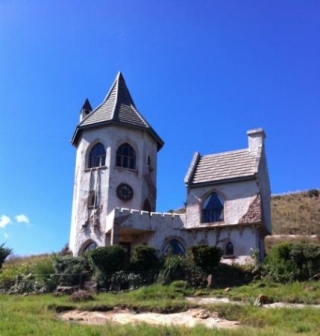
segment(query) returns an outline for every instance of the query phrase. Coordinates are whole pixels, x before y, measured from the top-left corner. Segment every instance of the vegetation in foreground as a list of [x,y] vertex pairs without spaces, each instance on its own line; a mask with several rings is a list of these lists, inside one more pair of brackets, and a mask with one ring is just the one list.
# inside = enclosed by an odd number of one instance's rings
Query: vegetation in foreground
[[[154,310],[165,312],[170,312],[189,309],[190,305],[184,298],[185,294],[191,294],[179,284],[166,285],[156,284],[136,290],[117,294],[105,293],[93,296],[93,300],[82,302],[73,302],[69,296],[56,297],[50,294],[24,296],[20,295],[0,295],[0,306],[1,319],[0,328],[0,335],[14,336],[19,335],[95,335],[200,335],[292,335],[298,334],[305,335],[318,335],[318,325],[319,309],[308,307],[300,309],[283,308],[271,309],[255,306],[250,303],[249,297],[245,300],[243,294],[242,301],[248,301],[246,305],[229,304],[211,305],[207,309],[218,313],[221,318],[240,321],[241,325],[238,329],[230,330],[207,329],[201,325],[194,328],[167,326],[154,326],[145,324],[137,325],[118,325],[108,324],[101,326],[95,326],[81,325],[75,321],[64,322],[59,319],[58,313],[63,311],[72,309],[106,311],[116,306],[130,308],[137,311]],[[258,282],[252,293],[249,285],[245,288],[238,287],[238,293],[242,293],[242,288],[247,295],[252,295],[258,286]],[[320,296],[320,288],[318,282],[311,282],[309,285],[314,287],[313,295]],[[292,288],[293,284],[281,286],[286,294],[299,289]],[[269,290],[270,296],[276,295],[271,286]],[[216,295],[216,290],[209,291],[205,294]],[[233,288],[228,294],[232,297]]]
[[[75,258],[59,255],[44,255],[25,258],[12,257],[4,263],[0,273],[0,292],[5,293],[16,293],[17,295],[0,294],[0,335],[129,335],[258,335],[319,335],[318,326],[319,309],[310,306],[300,309],[283,308],[271,309],[259,306],[259,296],[264,295],[271,302],[279,302],[313,304],[320,304],[320,284],[319,280],[320,262],[319,242],[316,238],[311,241],[306,235],[297,242],[293,240],[273,247],[274,242],[268,246],[268,257],[265,263],[254,270],[250,267],[228,266],[219,263],[220,258],[219,251],[210,251],[205,248],[193,251],[187,258],[180,256],[170,256],[164,260],[157,259],[154,252],[147,247],[139,247],[130,265],[125,262],[123,251],[97,251],[94,257]],[[194,305],[185,300],[185,296],[228,297],[240,304],[218,304],[207,306],[210,311],[218,312],[220,318],[240,321],[241,326],[235,330],[210,330],[200,326],[193,328],[168,326],[134,325],[115,325],[93,326],[81,325],[73,321],[67,323],[58,319],[58,312],[71,309],[107,311],[117,307],[128,308],[138,311],[150,311],[162,313],[169,313],[187,310]],[[319,222],[320,204],[319,191],[313,189],[309,192],[278,196],[272,198],[274,233],[287,234],[319,234]],[[54,291],[59,284],[67,286],[80,286],[90,279],[94,279],[102,290],[112,290],[112,292],[84,295],[79,292],[59,297],[48,294],[38,294]],[[207,273],[213,273],[213,286],[208,289],[206,278]],[[1,244],[0,250],[4,258],[12,251]],[[208,264],[208,260],[216,260],[212,265]],[[113,258],[121,258],[112,263]]]

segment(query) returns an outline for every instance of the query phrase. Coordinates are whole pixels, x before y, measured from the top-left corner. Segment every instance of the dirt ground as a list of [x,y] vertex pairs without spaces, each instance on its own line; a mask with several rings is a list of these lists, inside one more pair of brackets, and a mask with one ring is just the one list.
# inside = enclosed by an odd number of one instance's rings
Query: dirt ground
[[[107,323],[118,323],[122,324],[131,323],[146,323],[156,325],[169,325],[193,327],[198,324],[201,324],[209,328],[237,328],[241,323],[237,321],[230,321],[219,318],[217,313],[212,313],[203,307],[202,308],[190,309],[185,312],[174,313],[170,314],[151,313],[137,313],[131,310],[125,309],[115,308],[111,311],[105,312],[94,312],[74,310],[65,312],[60,314],[61,319],[65,321],[72,321],[84,324],[101,325]],[[185,298],[189,301],[201,305],[216,303],[231,303],[240,304],[242,303],[230,301],[228,298]],[[290,308],[302,308],[307,305],[301,304],[290,304],[278,302],[264,305],[265,308],[289,307]],[[320,305],[309,305],[316,308],[320,308]]]
[[198,324],[201,324],[209,328],[215,327],[216,328],[236,328],[240,323],[236,321],[229,321],[221,319],[215,313],[211,313],[207,310],[202,308],[192,309],[185,312],[182,312],[170,314],[148,313],[136,313],[133,311],[125,309],[114,308],[112,311],[104,312],[92,312],[75,310],[62,313],[60,316],[64,321],[73,321],[84,324],[101,325],[108,323],[118,323],[122,324],[131,323],[133,324],[138,323],[146,323],[156,325],[169,325],[193,327]]

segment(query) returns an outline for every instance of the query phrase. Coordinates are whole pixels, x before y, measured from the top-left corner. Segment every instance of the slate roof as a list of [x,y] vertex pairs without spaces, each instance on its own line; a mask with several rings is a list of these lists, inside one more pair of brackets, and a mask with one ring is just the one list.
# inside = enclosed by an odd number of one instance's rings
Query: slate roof
[[188,185],[213,184],[228,182],[252,178],[257,174],[261,153],[260,151],[251,151],[248,149],[242,149],[244,150],[239,150],[209,155],[202,156],[197,152],[194,156],[184,181]]
[[83,119],[77,127],[72,140],[73,145],[76,142],[80,132],[84,129],[110,124],[122,124],[120,125],[143,129],[150,133],[154,137],[158,144],[158,150],[163,146],[164,142],[143,117],[136,108],[132,98],[121,73],[119,72],[112,86],[103,102],[86,117]]

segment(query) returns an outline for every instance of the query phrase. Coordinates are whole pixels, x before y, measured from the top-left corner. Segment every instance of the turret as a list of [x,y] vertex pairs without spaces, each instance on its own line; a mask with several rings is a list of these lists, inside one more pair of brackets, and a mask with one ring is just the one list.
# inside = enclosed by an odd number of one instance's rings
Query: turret
[[92,108],[90,103],[88,99],[86,99],[83,106],[80,111],[80,122],[85,118],[92,112]]

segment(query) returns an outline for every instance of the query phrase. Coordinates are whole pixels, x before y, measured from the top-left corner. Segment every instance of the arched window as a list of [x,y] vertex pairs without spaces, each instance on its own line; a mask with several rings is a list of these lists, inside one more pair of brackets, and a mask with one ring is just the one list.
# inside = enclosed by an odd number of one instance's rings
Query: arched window
[[104,148],[103,144],[99,143],[98,142],[91,150],[89,156],[88,164],[88,168],[91,168],[105,166],[106,152],[105,148]]
[[224,219],[224,202],[222,198],[216,193],[215,192],[211,194],[204,200],[204,201],[202,205],[202,218],[201,222],[204,223],[216,222],[223,221]]
[[233,242],[228,242],[226,245],[225,249],[225,253],[227,256],[234,255],[234,247],[232,243]]
[[126,168],[135,169],[136,167],[136,157],[134,149],[127,143],[120,145],[117,151],[116,158],[116,166]]
[[83,254],[87,252],[89,252],[97,248],[97,246],[96,242],[92,241],[90,241],[85,247],[83,250]]
[[146,199],[143,206],[143,210],[146,211],[151,212],[152,210],[151,205],[148,199]]
[[179,255],[184,255],[185,253],[185,249],[183,245],[176,239],[172,239],[165,245],[164,252],[165,254],[170,253],[170,254]]

